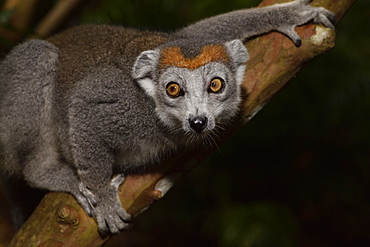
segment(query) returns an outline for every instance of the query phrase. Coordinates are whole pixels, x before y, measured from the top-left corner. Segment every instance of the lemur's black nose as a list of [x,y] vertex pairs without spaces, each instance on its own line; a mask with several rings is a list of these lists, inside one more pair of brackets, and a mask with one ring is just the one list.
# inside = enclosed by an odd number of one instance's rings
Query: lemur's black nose
[[209,120],[205,117],[193,117],[195,118],[189,119],[190,127],[195,131],[198,133],[200,133],[206,128],[208,121]]

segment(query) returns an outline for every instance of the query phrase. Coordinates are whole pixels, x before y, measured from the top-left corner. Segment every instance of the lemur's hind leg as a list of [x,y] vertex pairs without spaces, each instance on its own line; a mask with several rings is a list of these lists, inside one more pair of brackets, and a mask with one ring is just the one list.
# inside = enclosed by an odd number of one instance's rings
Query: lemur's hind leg
[[67,164],[61,162],[56,159],[53,159],[48,156],[48,159],[44,160],[40,154],[37,156],[28,163],[25,168],[23,174],[25,174],[25,180],[32,186],[39,188],[44,188],[48,190],[54,191],[67,192],[72,194],[84,209],[87,214],[92,215],[92,206],[88,199],[84,195],[82,191],[80,191],[80,184],[81,182],[75,170]]

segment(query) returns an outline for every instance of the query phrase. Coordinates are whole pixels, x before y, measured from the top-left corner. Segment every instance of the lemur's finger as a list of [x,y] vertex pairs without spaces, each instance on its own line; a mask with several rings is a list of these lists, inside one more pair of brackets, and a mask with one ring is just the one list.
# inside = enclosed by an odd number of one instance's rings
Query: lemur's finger
[[118,174],[118,175],[114,177],[111,181],[111,185],[115,187],[116,188],[118,188],[122,183],[125,179],[125,176],[122,174]]
[[335,29],[335,27],[334,25],[336,17],[334,13],[322,7],[319,7],[316,15],[313,20],[314,23],[317,24],[321,24],[328,28]]
[[129,214],[124,210],[117,210],[116,212],[118,216],[119,214],[120,220],[121,218],[123,222],[124,221],[127,224],[128,223],[132,220],[132,216]]
[[116,223],[116,227],[117,227],[119,231],[125,229],[127,229],[127,226],[128,224],[122,221],[118,221],[120,222],[114,222]]
[[95,216],[94,214],[94,218],[95,218],[98,225],[99,231],[103,233],[109,233],[109,228],[106,221],[105,222],[104,216],[103,218],[100,214],[96,214]]
[[322,7],[320,7],[320,10],[321,14],[325,15],[332,23],[333,24],[335,24],[336,20],[336,15],[332,12]]
[[283,30],[278,30],[281,32],[291,39],[296,47],[300,47],[302,42],[301,43],[301,38],[299,36],[295,31],[294,28],[296,27],[291,27],[293,28],[287,28]]
[[93,208],[97,205],[97,201],[93,193],[81,182],[79,185],[79,190],[81,193],[87,200],[92,208]]
[[116,234],[120,232],[120,227],[124,228],[122,227],[124,227],[124,223],[122,224],[118,224],[120,223],[109,220],[105,220],[106,224],[107,225],[110,232],[112,233],[116,233]]
[[86,214],[90,216],[91,218],[93,215],[93,207],[89,201],[86,197],[79,193],[78,193],[74,194],[74,195],[84,210],[85,210]]
[[328,28],[335,29],[335,27],[332,22],[331,22],[327,16],[323,15],[319,15],[314,21],[315,23],[319,23],[323,25]]

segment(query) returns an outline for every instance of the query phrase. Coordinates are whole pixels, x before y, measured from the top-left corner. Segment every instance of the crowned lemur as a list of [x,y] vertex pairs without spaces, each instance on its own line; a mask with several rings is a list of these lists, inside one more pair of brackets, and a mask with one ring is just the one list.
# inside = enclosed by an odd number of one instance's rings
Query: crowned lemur
[[207,140],[235,117],[241,102],[241,90],[248,54],[243,42],[248,38],[277,30],[286,35],[298,46],[302,43],[294,28],[311,21],[333,29],[334,14],[323,8],[308,5],[312,0],[298,0],[292,2],[261,8],[239,10],[202,20],[173,33],[152,32],[107,25],[82,25],[70,29],[45,40],[30,40],[15,47],[0,64],[0,166],[4,174],[19,175],[31,186],[48,190],[70,192],[89,215],[94,217],[101,232],[117,233],[127,227],[130,216],[122,207],[117,194],[118,187],[124,180],[125,174],[144,170],[162,159],[175,150],[185,146],[194,146]]

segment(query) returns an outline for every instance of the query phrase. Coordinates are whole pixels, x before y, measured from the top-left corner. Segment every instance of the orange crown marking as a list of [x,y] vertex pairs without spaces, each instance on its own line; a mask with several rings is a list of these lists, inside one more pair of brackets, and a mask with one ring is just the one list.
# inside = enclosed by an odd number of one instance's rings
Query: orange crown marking
[[183,68],[187,68],[193,70],[202,66],[208,63],[218,61],[223,61],[228,62],[228,55],[224,46],[220,45],[216,45],[212,44],[214,45],[209,45],[202,48],[202,50],[200,54],[194,58],[185,58],[181,51],[180,47],[168,47],[163,49],[159,65],[160,69],[165,68],[169,66],[174,66]]

